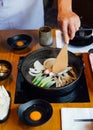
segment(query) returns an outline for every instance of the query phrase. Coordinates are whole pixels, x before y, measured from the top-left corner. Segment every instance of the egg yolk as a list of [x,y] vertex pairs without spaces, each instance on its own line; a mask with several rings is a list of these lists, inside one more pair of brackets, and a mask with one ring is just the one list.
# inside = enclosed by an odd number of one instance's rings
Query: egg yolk
[[34,111],[30,113],[30,116],[31,120],[37,121],[41,119],[42,115],[39,111]]
[[24,45],[24,42],[23,41],[20,41],[16,42],[17,47],[18,46],[20,46]]

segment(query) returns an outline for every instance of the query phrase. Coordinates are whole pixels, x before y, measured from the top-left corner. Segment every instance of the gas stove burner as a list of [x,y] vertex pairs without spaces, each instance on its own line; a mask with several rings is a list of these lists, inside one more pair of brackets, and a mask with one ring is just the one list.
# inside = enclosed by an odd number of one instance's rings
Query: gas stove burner
[[[47,95],[40,92],[35,89],[35,87],[30,87],[28,83],[27,82],[23,77],[21,71],[20,73],[20,68],[18,71],[17,81],[16,83],[15,98],[14,103],[17,104],[17,103],[19,104],[24,103],[33,99],[38,99],[38,98],[46,100],[51,103],[61,103],[72,102],[70,103],[75,102],[90,102],[89,95],[88,96],[88,91],[85,77],[84,72],[80,80],[80,84],[72,90],[64,95],[61,95],[61,93],[59,97],[59,95],[57,96]],[[21,62],[22,64],[23,57],[21,57],[19,62],[19,66]]]

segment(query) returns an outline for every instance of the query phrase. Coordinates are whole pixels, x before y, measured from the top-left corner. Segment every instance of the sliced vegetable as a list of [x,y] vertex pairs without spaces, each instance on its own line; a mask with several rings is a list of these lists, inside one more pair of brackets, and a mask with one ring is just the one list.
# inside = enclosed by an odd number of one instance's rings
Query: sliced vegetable
[[34,68],[29,68],[29,71],[28,71],[31,76],[35,76],[41,72],[43,72],[41,71],[45,68],[44,67],[38,60],[34,62]]
[[41,71],[34,68],[29,68],[29,72],[30,71],[33,73],[37,74],[41,72]]
[[39,74],[38,73],[34,79],[33,79],[32,83],[34,84],[38,79],[40,77],[44,74],[40,73]]
[[45,87],[45,88],[49,88],[57,82],[53,81],[50,81],[52,82],[48,82]]
[[32,76],[36,76],[38,74],[34,73],[33,73],[30,71],[27,72]]
[[40,87],[44,88],[48,88],[54,85],[52,84],[55,84],[55,87],[60,87],[65,86],[74,81],[77,77],[76,73],[74,71],[72,66],[67,67],[65,70],[59,73],[56,73],[58,74],[52,72],[51,69],[45,69],[47,68],[43,65],[37,60],[36,60],[33,65],[35,67],[33,68],[29,68],[29,74],[35,78],[33,79],[32,84],[37,86]]
[[[55,80],[50,76],[46,77],[48,76],[45,76],[41,73],[37,75],[32,82],[33,84],[38,86],[41,87],[47,87],[45,86],[49,87],[50,86],[55,83],[56,82],[52,80]],[[52,81],[53,81],[53,82],[52,83]],[[48,85],[49,85],[49,86],[48,86]]]
[[44,67],[37,59],[34,63],[34,67],[35,69],[40,71],[44,69]]
[[37,85],[42,81],[43,77],[41,76],[42,77],[38,77],[38,79],[34,82],[34,86],[35,85],[39,86]]
[[47,77],[43,79],[42,80],[39,85],[41,87],[47,86],[45,85],[53,80],[51,77]]

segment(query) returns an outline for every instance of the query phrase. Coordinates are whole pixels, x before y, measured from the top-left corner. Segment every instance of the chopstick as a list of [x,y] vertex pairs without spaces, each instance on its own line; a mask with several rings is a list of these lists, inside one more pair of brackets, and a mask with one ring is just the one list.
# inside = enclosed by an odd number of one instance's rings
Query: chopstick
[[93,30],[93,28],[80,28],[79,30],[85,31],[89,31]]
[[93,119],[74,119],[74,121],[79,122],[93,122]]

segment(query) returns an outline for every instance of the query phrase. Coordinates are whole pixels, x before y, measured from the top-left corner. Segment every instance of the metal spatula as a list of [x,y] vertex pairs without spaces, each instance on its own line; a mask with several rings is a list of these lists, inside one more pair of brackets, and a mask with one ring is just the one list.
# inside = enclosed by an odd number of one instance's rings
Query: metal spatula
[[68,52],[67,48],[68,44],[64,44],[63,48],[61,50],[56,58],[56,59],[53,65],[52,70],[54,73],[58,73],[63,71],[67,68],[68,64]]

